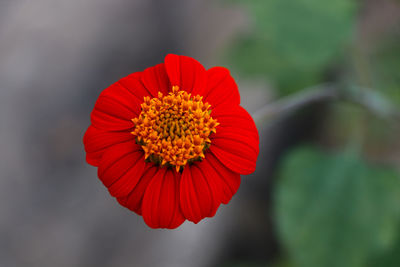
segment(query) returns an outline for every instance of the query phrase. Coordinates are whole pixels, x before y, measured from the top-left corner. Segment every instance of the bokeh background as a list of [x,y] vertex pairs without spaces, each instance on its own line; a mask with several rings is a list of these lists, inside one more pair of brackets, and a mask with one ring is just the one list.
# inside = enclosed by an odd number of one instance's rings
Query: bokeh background
[[[400,0],[230,0],[212,1],[178,0],[163,1],[149,0],[0,0],[0,266],[90,266],[211,267],[215,266],[328,267],[400,267],[400,133],[399,129],[400,89]],[[197,225],[187,222],[175,230],[152,230],[145,225],[142,218],[119,206],[97,178],[96,169],[86,164],[82,138],[89,123],[89,114],[100,92],[121,77],[161,62],[168,52],[195,57],[208,68],[217,65],[227,66],[239,84],[243,106],[253,114],[268,104],[278,110],[288,98],[306,99],[310,88],[329,90],[341,96],[307,101],[288,112],[284,111],[258,120],[261,148],[256,173],[242,177],[242,185],[229,205],[221,206],[215,217],[203,220]]]

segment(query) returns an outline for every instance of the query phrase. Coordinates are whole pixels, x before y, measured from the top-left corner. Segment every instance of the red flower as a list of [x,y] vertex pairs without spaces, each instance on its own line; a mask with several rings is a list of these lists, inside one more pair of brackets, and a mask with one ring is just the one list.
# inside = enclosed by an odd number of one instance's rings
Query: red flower
[[227,204],[238,189],[240,182],[240,174],[249,174],[254,172],[259,151],[259,138],[257,129],[251,117],[240,105],[240,98],[237,86],[226,67],[215,67],[207,70],[197,61],[189,57],[168,54],[164,62],[141,72],[131,74],[108,87],[100,95],[91,114],[91,123],[83,139],[88,163],[98,167],[98,176],[110,193],[122,205],[142,216],[147,225],[153,228],[176,228],[186,220],[197,223],[204,218],[214,216],[221,203]]

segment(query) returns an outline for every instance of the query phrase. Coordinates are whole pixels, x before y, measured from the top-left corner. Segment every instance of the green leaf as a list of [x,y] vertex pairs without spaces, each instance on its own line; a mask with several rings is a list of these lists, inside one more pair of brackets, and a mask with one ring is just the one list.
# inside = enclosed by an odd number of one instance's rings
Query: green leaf
[[282,242],[296,266],[307,267],[353,267],[364,266],[368,257],[372,252],[383,251],[389,248],[395,235],[398,216],[400,185],[400,179],[395,171],[390,169],[380,168],[370,166],[360,158],[351,153],[346,153],[334,155],[327,155],[317,150],[309,148],[301,148],[291,153],[283,163],[275,197],[276,222]]
[[318,0],[253,0],[251,1],[239,1],[247,6],[254,23],[254,32],[250,35],[242,38],[233,50],[230,56],[239,68],[247,73],[267,75],[273,79],[284,93],[290,92],[303,87],[319,82],[327,65],[335,60],[340,51],[349,40],[353,28],[355,16],[355,1],[351,0],[322,1]]
[[369,262],[368,266],[371,267],[383,267],[381,266],[388,267],[398,267],[400,262],[400,234],[399,234],[396,242],[392,248],[385,253],[374,258]]

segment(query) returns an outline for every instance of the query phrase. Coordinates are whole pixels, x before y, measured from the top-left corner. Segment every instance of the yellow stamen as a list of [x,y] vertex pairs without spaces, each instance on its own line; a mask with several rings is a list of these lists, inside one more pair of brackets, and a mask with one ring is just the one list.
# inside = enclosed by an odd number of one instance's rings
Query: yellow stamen
[[211,106],[207,103],[202,103],[202,97],[198,95],[193,96],[185,91],[180,91],[178,86],[172,86],[172,92],[165,96],[160,91],[157,97],[150,99],[150,97],[144,97],[144,101],[141,105],[142,110],[138,118],[133,118],[134,129],[131,133],[136,137],[136,142],[141,145],[145,153],[145,158],[157,164],[171,166],[178,172],[183,170],[184,166],[188,163],[200,160],[205,157],[204,152],[211,146],[210,134],[216,132],[216,128],[219,124],[216,120],[211,117]]

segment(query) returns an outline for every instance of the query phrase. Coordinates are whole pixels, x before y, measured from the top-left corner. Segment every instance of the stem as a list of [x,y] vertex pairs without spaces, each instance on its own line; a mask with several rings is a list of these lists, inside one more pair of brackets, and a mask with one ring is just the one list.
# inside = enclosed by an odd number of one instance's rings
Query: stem
[[286,115],[294,112],[301,108],[314,103],[331,100],[340,100],[359,105],[363,107],[376,116],[386,120],[400,121],[400,112],[385,96],[374,90],[356,86],[345,89],[347,90],[340,89],[337,85],[333,84],[327,83],[305,89],[293,95],[285,97],[273,103],[267,104],[252,114],[252,116],[256,124],[261,124],[268,119],[272,119],[277,116]]
[[279,115],[285,114],[289,114],[301,108],[310,104],[330,100],[334,99],[339,97],[338,92],[333,85],[329,84],[322,84],[301,91],[293,95],[285,97],[273,103],[264,106],[255,112],[254,112],[252,116],[256,123],[257,124],[261,124],[264,120],[273,118]]

